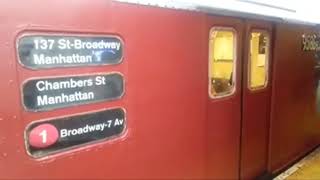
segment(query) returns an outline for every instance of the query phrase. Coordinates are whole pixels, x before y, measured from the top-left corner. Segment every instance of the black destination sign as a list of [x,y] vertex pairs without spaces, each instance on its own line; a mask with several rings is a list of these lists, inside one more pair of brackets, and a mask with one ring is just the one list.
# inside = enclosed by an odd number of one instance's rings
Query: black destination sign
[[38,69],[62,67],[69,67],[97,65],[108,65],[120,63],[123,55],[123,45],[121,40],[115,36],[85,36],[53,35],[27,35],[21,37],[18,41],[18,52],[20,63],[25,66],[32,69]]
[[40,121],[33,123],[26,128],[25,133],[26,144],[27,152],[32,156],[36,158],[71,149],[98,142],[115,138],[122,134],[126,126],[125,111],[121,108],[115,108],[117,109],[112,109],[95,112],[92,113],[79,115],[56,119],[52,120]]
[[122,75],[115,73],[109,74],[86,75],[80,76],[73,76],[50,78],[32,79],[27,81],[23,86],[22,94],[23,98],[23,104],[26,110],[33,111],[45,111],[60,108],[82,104],[85,104],[102,101],[106,101],[120,98],[124,92],[124,81]]

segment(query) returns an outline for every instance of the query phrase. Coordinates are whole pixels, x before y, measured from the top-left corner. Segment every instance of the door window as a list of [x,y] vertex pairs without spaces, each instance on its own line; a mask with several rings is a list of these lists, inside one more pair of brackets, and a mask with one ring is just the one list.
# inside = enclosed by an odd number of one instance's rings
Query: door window
[[268,78],[268,71],[269,49],[269,44],[270,40],[269,35],[266,31],[262,31],[256,30],[250,33],[250,47],[248,64],[249,68],[248,74],[249,80],[248,78],[249,84],[249,89],[253,90],[258,89],[264,88],[267,86]]
[[235,72],[236,42],[235,32],[234,29],[228,28],[212,28],[210,32],[209,45],[209,95],[211,98],[222,97],[227,96],[233,93],[235,88]]

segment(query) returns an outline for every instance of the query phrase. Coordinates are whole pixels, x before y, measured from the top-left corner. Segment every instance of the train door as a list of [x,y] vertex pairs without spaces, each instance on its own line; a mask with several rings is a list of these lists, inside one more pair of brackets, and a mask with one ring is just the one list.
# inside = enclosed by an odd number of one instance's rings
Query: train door
[[271,79],[270,75],[271,69],[271,50],[272,24],[267,22],[259,21],[246,21],[244,47],[243,71],[242,102],[241,152],[240,175],[241,179],[252,179],[259,176],[263,176],[266,172],[267,167],[268,149],[268,138],[270,109],[271,89]]
[[208,94],[208,107],[207,111],[208,115],[207,132],[208,144],[207,151],[208,149],[207,170],[208,178],[217,179],[236,179],[239,177],[240,143],[241,105],[241,77],[242,71],[241,67],[242,53],[242,41],[244,24],[242,20],[234,18],[209,16],[207,20],[207,28],[209,36],[209,43]]
[[223,17],[208,17],[209,43],[209,63],[208,80],[209,85],[208,92],[209,96],[208,107],[208,174],[210,178],[236,178],[251,179],[263,174],[267,166],[268,130],[270,95],[270,51],[272,27],[271,23],[251,21]]

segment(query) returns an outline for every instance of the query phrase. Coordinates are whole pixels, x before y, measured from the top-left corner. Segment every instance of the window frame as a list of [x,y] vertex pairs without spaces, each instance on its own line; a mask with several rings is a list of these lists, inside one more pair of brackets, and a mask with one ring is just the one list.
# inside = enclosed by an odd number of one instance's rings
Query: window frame
[[[247,51],[248,56],[247,61],[247,88],[252,92],[253,92],[266,89],[268,87],[269,83],[269,75],[270,77],[269,67],[271,44],[271,36],[269,31],[265,29],[255,28],[251,29],[250,28],[248,42],[249,45]],[[261,33],[265,34],[268,39],[266,47],[267,49],[265,67],[265,73],[266,71],[264,84],[263,86],[251,87],[251,53],[250,55],[251,47],[251,34],[254,33]]]
[[[235,94],[236,93],[237,81],[237,61],[238,63],[237,56],[237,50],[238,44],[237,46],[238,40],[238,34],[235,28],[228,26],[214,26],[210,28],[208,42],[209,51],[208,54],[209,58],[208,59],[208,92],[210,99],[219,99],[229,97]],[[212,87],[211,81],[211,77],[210,75],[212,71],[212,64],[214,59],[213,58],[213,51],[211,51],[211,45],[210,40],[211,42],[211,36],[214,31],[228,31],[232,32],[233,36],[233,67],[232,83],[233,81],[232,89],[229,91],[221,93],[216,93],[218,94],[214,96],[211,92],[211,85]]]

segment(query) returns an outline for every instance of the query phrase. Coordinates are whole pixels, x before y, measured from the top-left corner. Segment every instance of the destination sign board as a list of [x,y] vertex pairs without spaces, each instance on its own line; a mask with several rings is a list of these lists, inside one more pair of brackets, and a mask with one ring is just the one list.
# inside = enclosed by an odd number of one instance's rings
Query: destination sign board
[[31,79],[25,82],[22,88],[23,104],[26,110],[31,111],[46,111],[54,109],[72,106],[97,102],[103,101],[107,101],[116,99],[121,98],[124,92],[124,81],[122,75],[118,73],[110,73],[108,74],[82,75],[78,76],[53,77],[47,78]]
[[32,156],[36,158],[79,147],[89,144],[95,143],[115,138],[122,134],[126,126],[125,111],[121,108],[115,108],[106,110],[61,118],[51,120],[39,121],[34,122],[28,126],[25,131],[25,135],[27,152]]
[[93,65],[108,65],[117,64],[121,62],[123,54],[123,44],[119,37],[115,36],[106,36],[84,35],[24,35],[18,39],[17,46],[19,60],[22,65],[28,68],[35,69],[42,69],[64,67],[95,66]]

